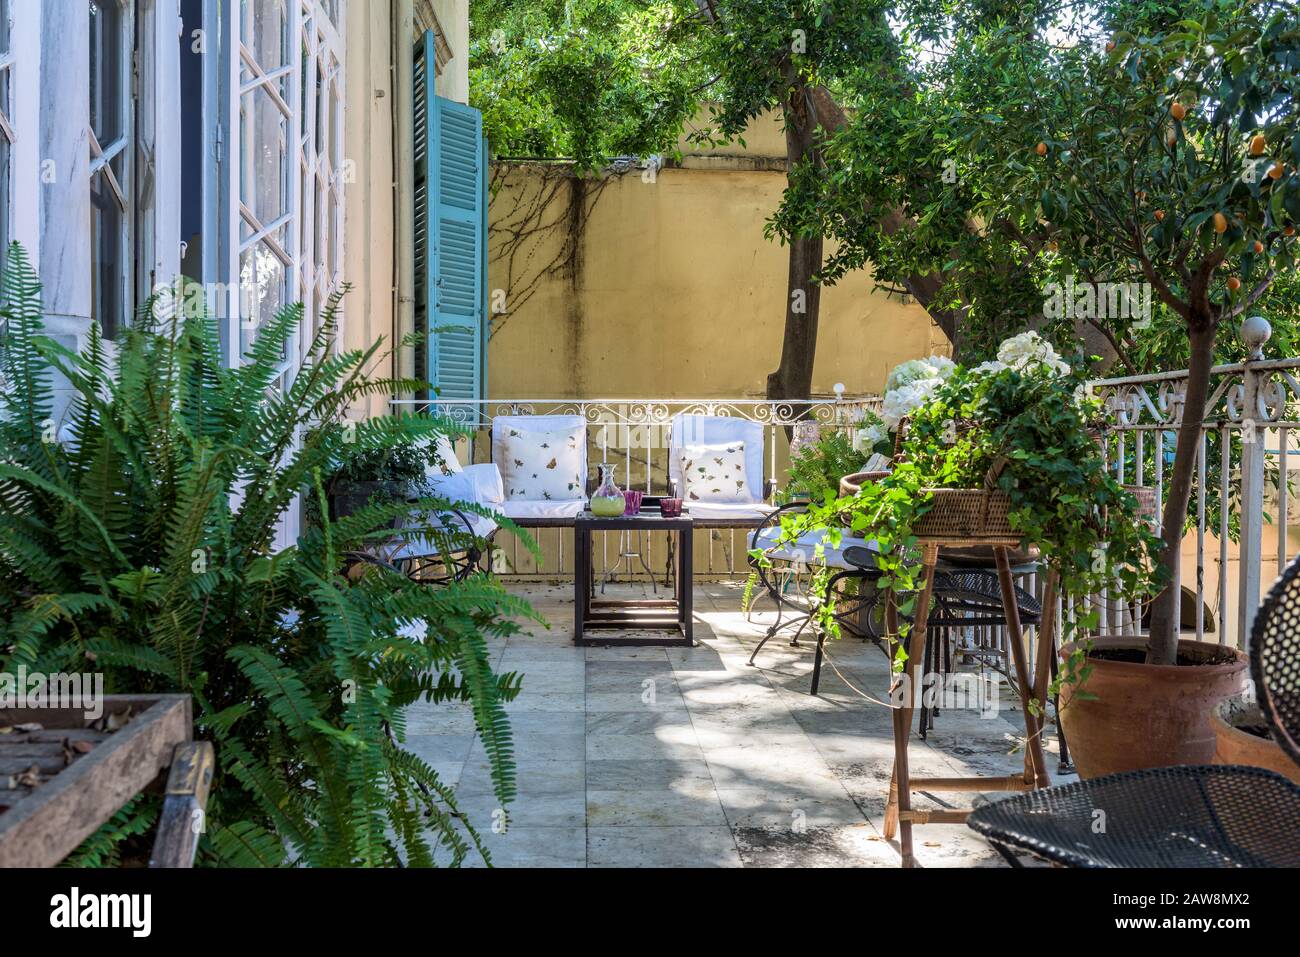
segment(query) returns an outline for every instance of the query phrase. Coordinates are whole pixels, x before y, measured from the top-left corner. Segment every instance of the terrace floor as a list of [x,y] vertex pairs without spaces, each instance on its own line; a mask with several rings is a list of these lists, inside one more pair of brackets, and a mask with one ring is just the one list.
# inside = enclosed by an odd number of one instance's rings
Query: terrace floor
[[[511,804],[508,829],[493,828],[497,804],[470,713],[464,705],[418,705],[410,712],[408,745],[456,787],[461,806],[484,838],[496,866],[585,867],[899,866],[897,843],[883,840],[881,827],[892,760],[890,711],[853,691],[845,681],[883,700],[888,686],[888,661],[876,646],[849,637],[827,645],[834,668],[824,667],[819,697],[808,695],[814,647],[807,638],[795,649],[779,637],[768,643],[752,668],[745,661],[775,613],[761,603],[752,623],[740,611],[740,582],[697,584],[694,649],[573,647],[571,585],[525,584],[511,586],[553,624],[501,642],[494,655],[496,669],[523,673],[522,692],[509,708],[518,768],[518,798]],[[997,715],[945,709],[924,743],[913,737],[913,774],[1009,774],[1022,768],[1018,703],[1004,692]],[[916,855],[921,866],[1004,866],[995,851],[965,826],[929,825],[915,828]],[[921,795],[917,807],[961,806],[971,795]],[[609,586],[611,591],[642,592],[644,585]],[[1049,740],[1049,768],[1056,769],[1054,738]]]

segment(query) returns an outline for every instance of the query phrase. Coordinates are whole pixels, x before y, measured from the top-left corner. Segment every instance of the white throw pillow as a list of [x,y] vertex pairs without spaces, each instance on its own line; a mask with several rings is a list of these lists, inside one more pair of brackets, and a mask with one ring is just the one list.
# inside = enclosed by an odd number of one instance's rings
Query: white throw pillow
[[507,500],[550,501],[566,501],[584,498],[585,493],[581,443],[584,439],[584,430],[528,431],[507,427],[500,436],[494,449],[494,459],[499,469]]
[[682,495],[685,500],[715,503],[742,503],[755,501],[760,497],[755,494],[746,471],[745,444],[742,440],[719,444],[683,446],[678,453],[683,484]]

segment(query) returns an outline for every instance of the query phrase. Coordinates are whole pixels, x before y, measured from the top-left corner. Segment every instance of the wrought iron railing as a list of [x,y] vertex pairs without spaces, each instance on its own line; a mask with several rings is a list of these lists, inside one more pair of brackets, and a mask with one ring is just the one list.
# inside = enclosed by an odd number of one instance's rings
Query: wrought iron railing
[[[1300,427],[1296,414],[1300,393],[1300,359],[1266,359],[1262,349],[1272,332],[1267,322],[1256,316],[1242,324],[1242,336],[1251,356],[1246,361],[1214,367],[1197,456],[1188,532],[1184,539],[1182,585],[1192,605],[1193,621],[1180,621],[1182,632],[1194,632],[1198,639],[1213,631],[1218,642],[1244,646],[1268,571],[1274,553],[1279,574],[1293,551],[1288,538],[1291,432]],[[1122,482],[1155,487],[1159,509],[1164,510],[1165,473],[1172,468],[1176,434],[1184,414],[1187,371],[1096,380],[1090,386],[1106,405],[1108,424],[1103,441],[1107,463]],[[1102,633],[1121,634],[1141,629],[1142,608],[1121,608],[1102,599]],[[1234,561],[1239,565],[1234,576],[1229,570]]]
[[[463,463],[491,461],[491,422],[500,415],[581,415],[587,423],[589,467],[604,461],[620,464],[619,487],[641,489],[650,494],[663,494],[667,490],[669,433],[675,417],[686,414],[729,416],[763,424],[765,477],[783,487],[788,475],[791,448],[825,430],[854,428],[865,412],[879,408],[879,397],[838,395],[834,399],[778,400],[739,398],[629,398],[579,399],[529,398],[475,401],[453,400],[392,400],[393,408],[431,411],[453,420],[469,433],[457,446]],[[602,579],[615,575],[645,578],[647,568],[661,576],[667,560],[665,545],[646,533],[633,542],[631,533],[602,533],[596,551],[603,556]],[[521,575],[562,576],[571,573],[571,545],[565,547],[571,532],[561,529],[538,529],[534,534],[544,554],[539,564],[514,543],[500,558],[506,571]],[[696,535],[696,568],[715,576],[745,574],[745,530],[717,529]]]

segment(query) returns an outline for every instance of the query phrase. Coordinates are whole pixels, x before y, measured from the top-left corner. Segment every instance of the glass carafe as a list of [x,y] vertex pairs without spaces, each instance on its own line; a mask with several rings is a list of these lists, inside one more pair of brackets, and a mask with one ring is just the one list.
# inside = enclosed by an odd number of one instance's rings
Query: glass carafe
[[626,505],[625,497],[614,481],[615,464],[602,463],[598,466],[600,480],[597,489],[591,494],[590,509],[593,515],[601,517],[617,517],[623,515]]

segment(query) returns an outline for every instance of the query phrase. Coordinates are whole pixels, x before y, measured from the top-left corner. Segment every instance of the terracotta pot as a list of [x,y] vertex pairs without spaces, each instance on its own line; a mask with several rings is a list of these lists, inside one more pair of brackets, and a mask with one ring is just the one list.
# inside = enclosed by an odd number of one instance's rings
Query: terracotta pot
[[1267,722],[1250,692],[1226,699],[1218,704],[1210,714],[1215,737],[1214,763],[1258,767],[1274,770],[1300,785],[1300,768],[1272,739],[1240,730],[1245,726],[1267,727]]
[[890,473],[884,471],[862,472],[854,473],[840,477],[839,492],[841,496],[850,496],[856,494],[864,484],[874,481],[878,481]]
[[[858,472],[840,477],[839,491],[840,497],[849,497],[859,492],[864,484],[879,480],[889,474],[888,472]],[[847,515],[842,518],[842,523],[847,529],[852,524],[850,519]]]
[[[1243,652],[1206,642],[1180,641],[1179,658],[1214,659],[1228,650],[1236,659],[1224,664],[1167,666],[1089,658],[1092,670],[1082,690],[1093,698],[1076,696],[1077,686],[1065,683],[1060,693],[1061,719],[1070,752],[1081,778],[1087,779],[1115,772],[1162,766],[1212,763],[1216,739],[1210,716],[1218,702],[1243,692],[1248,661]],[[1139,637],[1095,639],[1095,649],[1146,649],[1146,640]],[[1075,646],[1069,643],[1059,651],[1063,660],[1067,660]]]

